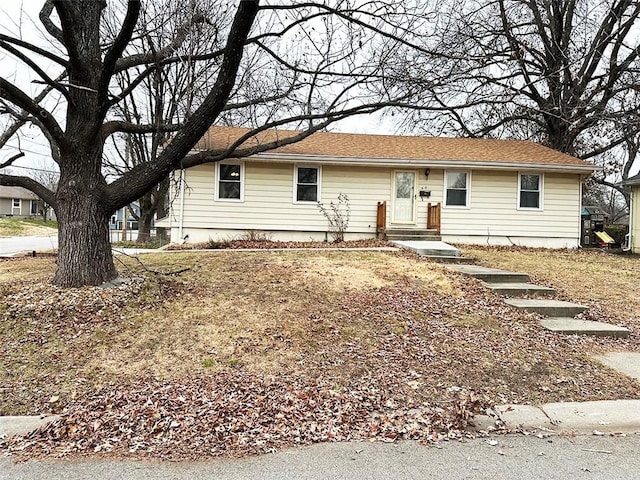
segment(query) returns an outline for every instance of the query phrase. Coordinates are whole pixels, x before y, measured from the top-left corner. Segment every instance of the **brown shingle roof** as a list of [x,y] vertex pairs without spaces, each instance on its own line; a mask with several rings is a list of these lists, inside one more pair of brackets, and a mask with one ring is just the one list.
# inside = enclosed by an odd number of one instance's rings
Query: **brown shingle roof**
[[[301,141],[269,151],[290,155],[321,156],[336,159],[345,158],[448,162],[455,163],[485,163],[522,164],[560,166],[570,166],[595,169],[592,164],[571,156],[529,141],[488,139],[432,137],[358,134],[344,133],[318,132]],[[244,128],[212,126],[195,148],[199,150],[220,149],[227,147],[250,130]],[[261,133],[245,142],[242,146],[250,146],[292,136],[298,132],[286,130],[270,130]]]
[[0,198],[23,199],[38,199],[38,196],[26,189],[21,187],[15,186],[0,186]]

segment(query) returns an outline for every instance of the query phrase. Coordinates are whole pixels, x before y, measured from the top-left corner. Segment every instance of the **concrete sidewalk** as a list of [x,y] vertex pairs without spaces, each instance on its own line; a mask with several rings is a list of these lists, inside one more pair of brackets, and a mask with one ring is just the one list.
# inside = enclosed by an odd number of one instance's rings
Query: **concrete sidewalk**
[[539,430],[552,434],[587,434],[640,433],[640,400],[606,400],[604,401],[576,402],[565,402],[544,404],[538,407],[529,405],[507,405],[496,407],[494,411],[497,419],[491,416],[478,416],[474,418],[474,425],[481,430],[487,430],[496,425],[496,419],[503,423],[508,431],[525,430]]
[[[493,431],[497,421],[504,425],[508,431],[525,430],[540,430],[550,433],[570,433],[591,435],[596,431],[604,434],[615,433],[640,433],[640,400],[607,400],[603,401],[547,403],[540,406],[522,405],[506,405],[495,407],[493,416],[481,415],[474,417],[473,423],[478,430]],[[0,417],[0,436],[8,436],[18,434],[25,434],[58,417],[14,416],[16,417]]]

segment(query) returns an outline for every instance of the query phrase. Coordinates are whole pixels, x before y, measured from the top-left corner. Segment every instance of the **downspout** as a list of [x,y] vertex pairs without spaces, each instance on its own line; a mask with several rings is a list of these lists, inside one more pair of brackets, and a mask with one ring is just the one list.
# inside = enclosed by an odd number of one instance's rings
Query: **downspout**
[[635,212],[634,213],[633,187],[631,193],[629,197],[629,228],[627,236],[627,244],[626,248],[621,249],[626,252],[627,252],[632,250],[633,240],[632,238],[634,225],[633,224]]
[[180,204],[179,227],[179,238],[181,243],[183,240],[183,235],[184,213],[184,194],[185,188],[184,169],[182,169],[180,175]]

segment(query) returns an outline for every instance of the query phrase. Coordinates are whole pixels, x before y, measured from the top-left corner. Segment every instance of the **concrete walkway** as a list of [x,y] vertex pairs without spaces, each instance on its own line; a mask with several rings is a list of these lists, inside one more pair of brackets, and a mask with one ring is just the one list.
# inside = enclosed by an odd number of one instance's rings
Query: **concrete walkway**
[[550,298],[522,298],[518,295],[552,295],[555,291],[547,287],[531,284],[528,273],[514,272],[474,265],[463,265],[451,264],[446,266],[452,270],[478,279],[484,282],[488,288],[496,293],[510,298],[505,298],[505,303],[521,310],[538,313],[548,317],[540,322],[542,327],[555,333],[618,337],[628,337],[630,332],[627,328],[602,322],[590,321],[573,318],[589,308],[585,306],[571,302],[561,301]]
[[[494,413],[499,421],[510,431],[521,430],[535,430],[555,434],[583,434],[592,435],[620,433],[640,433],[640,400],[612,400],[604,401],[549,403],[540,406],[522,405],[505,405],[494,408]],[[489,416],[479,416],[474,419],[476,427],[483,430],[492,428],[496,423],[496,418]]]

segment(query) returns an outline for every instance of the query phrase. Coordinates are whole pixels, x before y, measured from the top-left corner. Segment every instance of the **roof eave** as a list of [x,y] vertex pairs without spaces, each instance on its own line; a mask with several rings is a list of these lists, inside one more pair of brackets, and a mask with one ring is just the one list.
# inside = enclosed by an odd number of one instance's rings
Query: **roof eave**
[[602,167],[591,165],[557,164],[549,163],[502,162],[494,161],[445,160],[429,159],[401,159],[379,158],[333,157],[318,155],[287,154],[271,152],[263,152],[250,157],[273,162],[300,163],[318,163],[328,165],[357,166],[402,167],[417,167],[421,168],[432,167],[475,168],[481,167],[497,170],[540,170],[582,173],[589,173],[603,169]]

